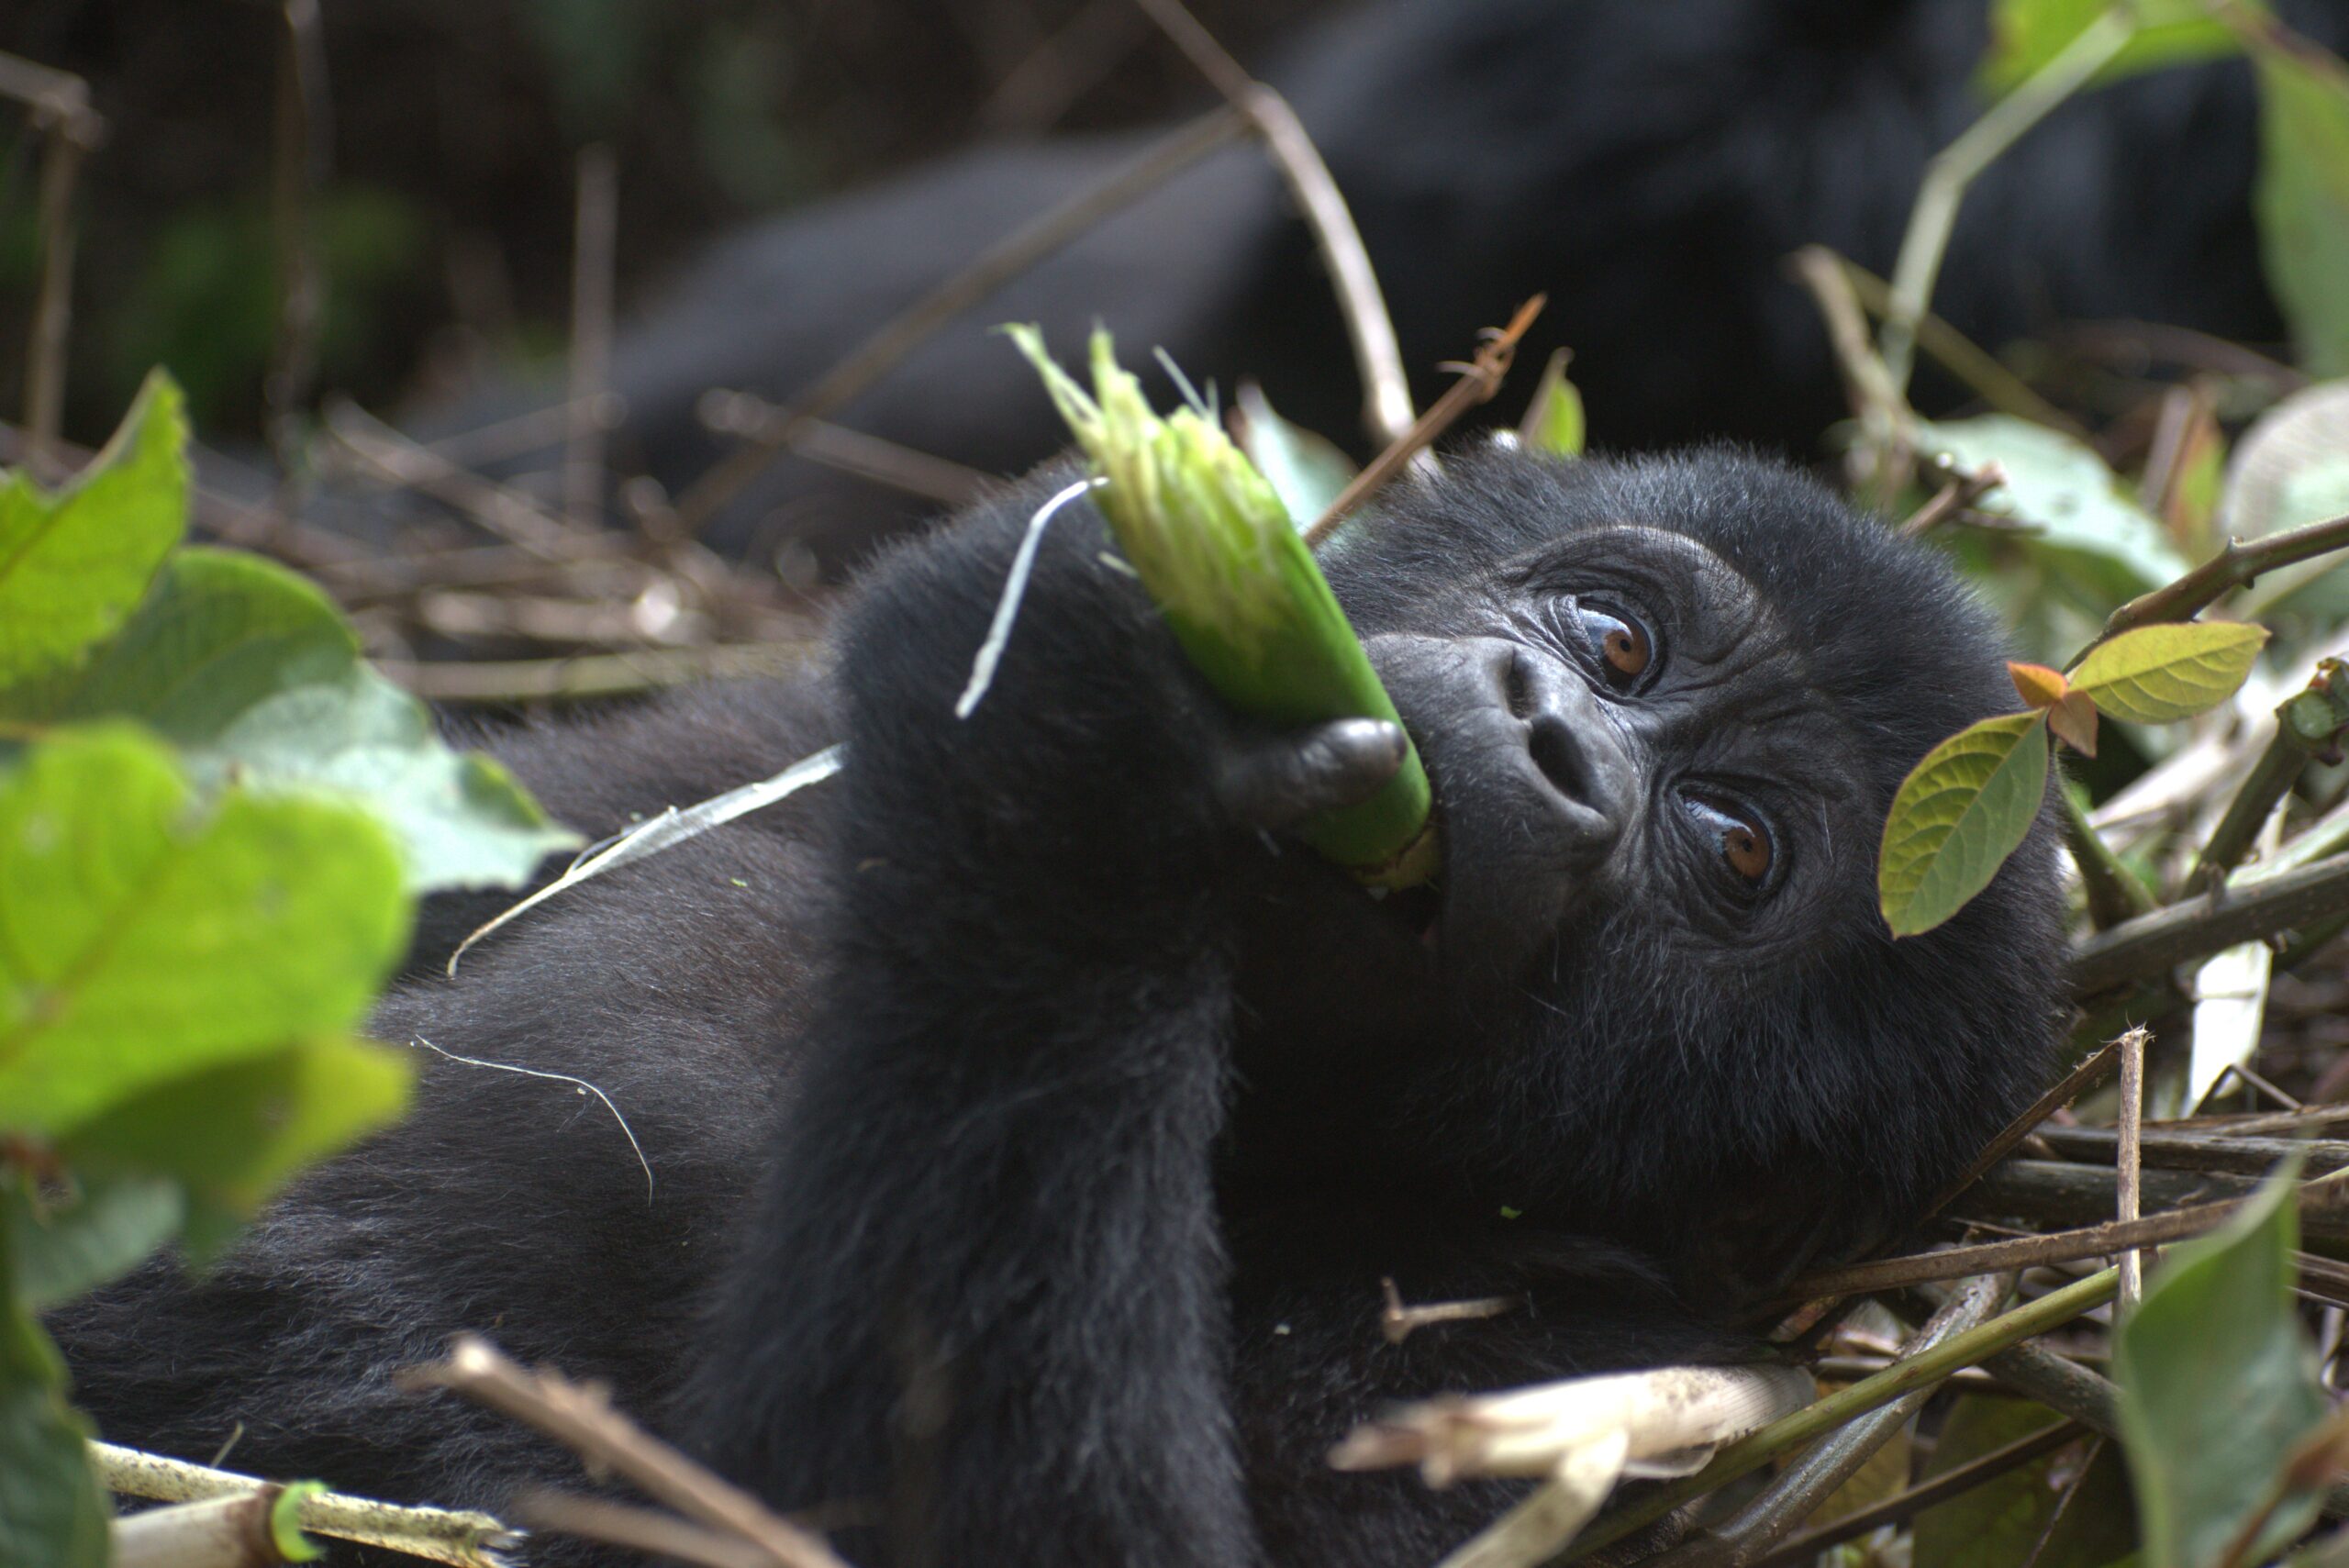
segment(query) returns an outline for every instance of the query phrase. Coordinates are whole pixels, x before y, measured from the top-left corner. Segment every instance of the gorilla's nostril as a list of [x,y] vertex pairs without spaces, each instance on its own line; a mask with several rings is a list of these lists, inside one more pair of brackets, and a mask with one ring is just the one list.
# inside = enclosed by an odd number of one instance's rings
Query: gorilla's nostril
[[1528,662],[1523,651],[1514,651],[1507,662],[1504,675],[1504,688],[1507,708],[1512,717],[1520,720],[1531,719],[1537,710],[1538,704],[1528,670]]
[[1531,727],[1527,748],[1535,765],[1563,796],[1569,800],[1587,804],[1592,795],[1586,756],[1567,725],[1552,716],[1536,719]]

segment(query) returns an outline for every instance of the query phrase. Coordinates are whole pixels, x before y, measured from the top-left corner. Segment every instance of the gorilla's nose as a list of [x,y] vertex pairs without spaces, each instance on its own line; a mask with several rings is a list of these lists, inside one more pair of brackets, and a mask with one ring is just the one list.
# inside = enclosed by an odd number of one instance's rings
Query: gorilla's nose
[[1372,659],[1427,762],[1452,842],[1469,836],[1511,846],[1512,863],[1579,878],[1600,865],[1620,840],[1639,800],[1638,770],[1629,742],[1583,674],[1558,656],[1502,638],[1387,634],[1369,639]]
[[1596,854],[1603,853],[1620,834],[1634,797],[1634,767],[1616,726],[1582,674],[1551,653],[1511,641],[1486,639],[1479,651],[1531,771],[1543,788],[1562,832]]

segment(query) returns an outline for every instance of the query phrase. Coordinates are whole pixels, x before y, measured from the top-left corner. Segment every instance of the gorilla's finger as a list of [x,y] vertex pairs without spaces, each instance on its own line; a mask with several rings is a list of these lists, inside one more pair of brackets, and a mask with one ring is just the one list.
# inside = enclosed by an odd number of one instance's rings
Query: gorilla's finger
[[1348,718],[1273,739],[1242,743],[1228,758],[1221,772],[1220,793],[1229,809],[1244,821],[1264,828],[1285,828],[1319,811],[1352,806],[1368,798],[1395,773],[1408,751],[1408,740],[1399,724],[1368,718]]

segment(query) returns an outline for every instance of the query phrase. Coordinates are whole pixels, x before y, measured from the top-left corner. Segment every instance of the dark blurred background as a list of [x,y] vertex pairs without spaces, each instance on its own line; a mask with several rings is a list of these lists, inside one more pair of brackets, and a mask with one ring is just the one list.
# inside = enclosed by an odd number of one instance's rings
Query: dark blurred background
[[[332,124],[332,169],[315,213],[328,300],[317,382],[393,412],[460,397],[486,380],[558,362],[566,340],[576,151],[599,141],[614,149],[620,195],[615,261],[621,309],[703,240],[748,216],[782,211],[974,139],[1143,125],[1208,100],[1196,72],[1128,0],[329,0],[321,16]],[[83,76],[109,135],[83,170],[66,430],[87,442],[109,430],[149,366],[168,362],[188,390],[197,425],[215,443],[259,435],[276,310],[269,206],[281,11],[255,0],[13,0],[0,6],[0,50]],[[21,416],[20,363],[39,267],[38,160],[20,112],[0,112],[0,419]],[[1245,60],[1328,0],[1198,0],[1193,10]]]

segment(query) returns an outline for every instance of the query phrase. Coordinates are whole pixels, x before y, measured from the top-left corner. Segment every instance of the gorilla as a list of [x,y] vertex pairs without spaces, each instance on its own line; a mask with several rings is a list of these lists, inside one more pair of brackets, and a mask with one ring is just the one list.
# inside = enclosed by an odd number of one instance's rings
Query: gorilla
[[[1984,0],[1382,0],[1307,28],[1264,72],[1292,101],[1355,214],[1423,405],[1482,325],[1536,291],[1551,296],[1527,352],[1570,345],[1598,440],[1620,450],[1729,437],[1806,455],[1845,406],[1816,306],[1785,272],[1787,253],[1817,241],[1888,274],[1926,162],[1983,111],[1972,73],[1988,41]],[[1195,166],[967,313],[837,416],[844,424],[999,474],[1019,473],[1055,450],[1061,430],[1031,377],[985,329],[997,320],[1037,320],[1057,339],[1079,337],[1097,314],[1125,340],[1162,345],[1197,378],[1255,375],[1286,416],[1343,441],[1356,436],[1361,398],[1327,275],[1263,153],[1241,146]],[[2248,66],[2237,60],[2178,67],[2129,79],[2063,106],[1981,176],[1959,215],[1934,306],[1961,330],[1992,350],[2066,321],[2137,317],[2255,342],[2284,335],[2263,280],[2249,198],[2258,161],[2257,96]],[[802,392],[886,320],[1020,224],[1140,155],[1152,131],[985,145],[715,242],[618,338],[610,377],[629,412],[614,447],[620,462],[680,492],[728,450],[696,412],[709,387],[744,388],[784,401]],[[802,461],[785,460],[706,529],[713,545],[763,562],[785,539],[809,544],[833,568],[853,562],[876,533],[917,522],[924,502]],[[2328,45],[2349,44],[2349,4],[2285,0],[2280,14]],[[526,395],[509,388],[443,415],[434,428],[463,428],[511,413]],[[1964,395],[1926,370],[1918,392],[1928,413],[1948,409]]]
[[[1763,1359],[1769,1301],[1798,1270],[1891,1240],[2042,1084],[2062,994],[2062,911],[2047,818],[1982,896],[1933,933],[1895,942],[1876,909],[1875,851],[1897,784],[1932,743],[2012,702],[1997,633],[1940,560],[1786,467],[1735,450],[1567,463],[1494,446],[1396,486],[1323,549],[1329,574],[1430,770],[1443,860],[1436,884],[1377,900],[1288,835],[1302,815],[1365,796],[1398,764],[1404,736],[1370,719],[1274,733],[1212,698],[1085,503],[1053,520],[991,690],[966,720],[953,711],[1029,519],[1072,473],[1053,466],[876,562],[839,613],[825,656],[797,680],[696,690],[585,722],[505,731],[495,748],[562,816],[592,834],[767,773],[838,740],[847,767],[816,790],[554,900],[472,953],[453,984],[430,973],[471,912],[429,910],[411,978],[382,1003],[377,1032],[440,1048],[412,1118],[300,1182],[202,1279],[161,1261],[54,1318],[83,1403],[110,1440],[203,1459],[240,1429],[234,1463],[394,1498],[495,1507],[515,1485],[572,1473],[564,1456],[476,1410],[399,1392],[395,1374],[468,1328],[584,1377],[780,1508],[827,1507],[857,1563],[1423,1568],[1500,1508],[1512,1488],[1332,1472],[1330,1445],[1388,1401],[1618,1369]],[[1382,1280],[1413,1298],[1517,1297],[1501,1316],[1381,1337]],[[630,1129],[566,1084],[482,1062],[595,1084]],[[607,1561],[549,1539],[532,1562]]]

